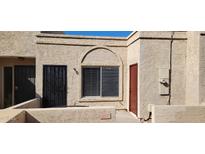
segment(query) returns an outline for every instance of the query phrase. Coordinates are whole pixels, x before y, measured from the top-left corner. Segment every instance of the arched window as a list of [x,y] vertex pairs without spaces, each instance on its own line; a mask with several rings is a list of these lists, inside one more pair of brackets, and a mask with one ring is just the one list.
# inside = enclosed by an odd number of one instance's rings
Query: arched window
[[103,98],[112,97],[119,98],[121,95],[122,75],[122,64],[120,58],[113,52],[108,49],[104,48],[96,48],[86,53],[82,59],[81,64],[81,93],[82,91],[81,96],[82,98],[87,97],[98,97]]

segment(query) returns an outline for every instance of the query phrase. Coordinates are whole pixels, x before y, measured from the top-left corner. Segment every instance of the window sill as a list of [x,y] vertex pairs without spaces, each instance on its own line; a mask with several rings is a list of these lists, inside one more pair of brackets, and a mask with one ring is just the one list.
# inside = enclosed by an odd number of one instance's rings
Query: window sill
[[102,97],[94,96],[90,96],[88,97],[83,97],[79,99],[79,102],[109,102],[112,101],[110,102],[117,101],[121,101],[123,100],[119,97]]

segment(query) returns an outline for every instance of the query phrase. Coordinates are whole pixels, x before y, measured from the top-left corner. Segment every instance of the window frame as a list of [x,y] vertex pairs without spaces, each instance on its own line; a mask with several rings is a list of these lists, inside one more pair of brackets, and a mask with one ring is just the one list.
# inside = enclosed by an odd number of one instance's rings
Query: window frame
[[[80,101],[96,101],[100,100],[104,101],[115,100],[121,100],[121,95],[123,95],[119,92],[122,90],[121,83],[122,85],[121,80],[122,80],[121,77],[121,66],[117,65],[103,65],[95,66],[89,65],[85,65],[81,67],[81,96]],[[84,96],[83,93],[84,93],[83,90],[84,89],[83,86],[84,86],[83,83],[83,69],[85,68],[99,68],[100,70],[100,95],[98,96]],[[117,67],[118,69],[118,96],[103,96],[102,93],[102,71],[103,67]]]

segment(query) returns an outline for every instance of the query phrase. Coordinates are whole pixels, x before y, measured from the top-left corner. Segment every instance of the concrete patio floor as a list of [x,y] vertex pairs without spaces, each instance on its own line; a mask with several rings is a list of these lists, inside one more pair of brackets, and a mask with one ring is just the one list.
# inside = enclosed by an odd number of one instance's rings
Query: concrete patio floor
[[140,120],[138,119],[137,118],[135,115],[129,112],[122,110],[118,111],[116,111],[116,123],[140,123]]

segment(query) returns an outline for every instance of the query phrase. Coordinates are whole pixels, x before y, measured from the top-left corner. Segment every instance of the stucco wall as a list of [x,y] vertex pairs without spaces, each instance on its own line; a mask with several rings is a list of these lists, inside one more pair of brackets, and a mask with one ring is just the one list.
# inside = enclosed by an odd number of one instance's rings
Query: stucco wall
[[172,59],[172,67],[171,84],[171,105],[184,105],[185,103],[185,97],[186,79],[185,71],[186,67],[186,53],[187,41],[185,40],[174,40],[173,42]]
[[194,123],[205,122],[205,106],[197,106],[173,105],[154,105],[151,107],[152,113],[152,122],[157,123],[171,123],[169,122],[176,123],[180,123],[184,122],[189,123]]
[[141,40],[140,47],[140,82],[140,105],[140,109],[139,113],[140,117],[148,117],[147,105],[150,104],[167,104],[168,100],[168,96],[160,96],[159,91],[159,75],[158,77],[159,72],[159,68],[169,68],[169,53],[170,41],[164,40]]
[[[62,65],[67,65],[68,79],[67,85],[68,95],[68,105],[79,104],[79,98],[80,92],[81,94],[80,75],[73,69],[76,69],[79,73],[81,70],[80,63],[80,59],[83,54],[92,48],[99,47],[104,47],[112,51],[120,58],[122,62],[120,70],[121,70],[120,74],[121,86],[120,93],[121,95],[119,99],[93,99],[93,101],[84,101],[80,102],[83,105],[91,105],[95,106],[100,105],[114,105],[118,108],[126,108],[127,103],[126,99],[126,95],[127,77],[126,79],[127,70],[125,69],[127,65],[127,42],[125,38],[95,37],[79,37],[63,35],[45,34],[41,34],[38,32],[1,32],[0,39],[0,57],[30,57],[36,58],[36,91],[39,97],[42,97],[42,84],[43,78],[42,74],[43,64]],[[7,59],[1,59],[0,63],[15,65],[16,58],[11,60]],[[107,62],[105,64],[113,61],[110,56],[106,57],[101,56],[102,58],[106,58]],[[1,97],[0,97],[2,102],[2,95]],[[14,60],[15,62],[11,62]]]
[[187,42],[186,61],[186,101],[185,101],[187,105],[198,105],[199,103],[199,65],[199,43],[200,37],[199,32],[187,32]]
[[[168,95],[162,96],[159,92],[159,69],[165,69],[170,70],[170,60],[171,40],[171,36],[172,32],[139,32],[140,46],[140,71],[139,78],[140,86],[139,84],[140,93],[139,116],[144,118],[148,117],[147,104],[153,104],[164,105],[168,104],[169,97]],[[171,92],[171,104],[185,104],[185,67],[186,61],[185,63],[186,53],[186,42],[184,33],[179,35],[176,31],[175,33],[174,40],[172,46],[172,61]]]
[[2,78],[3,66],[13,65],[18,64],[33,64],[36,62],[27,62],[30,60],[20,61],[19,59],[15,58],[14,59],[8,57],[35,57],[36,45],[36,38],[35,36],[40,33],[39,32],[35,32],[17,31],[1,31],[0,34],[0,109],[2,106],[2,97],[3,97],[2,93],[3,83]]
[[56,123],[75,122],[114,122],[116,119],[115,107],[75,107],[73,108],[60,108],[40,109],[30,109],[26,110],[28,113],[40,122],[43,123]]
[[[37,32],[1,32],[0,39],[0,56],[4,57],[9,56],[36,57],[36,91],[40,98],[42,97],[43,65],[47,64],[56,65],[67,65],[67,72],[68,78],[67,87],[68,93],[67,97],[68,105],[85,105],[96,106],[100,105],[105,106],[113,105],[120,109],[129,109],[129,66],[138,62],[138,107],[139,117],[145,118],[148,116],[147,105],[152,104],[166,105],[168,102],[169,96],[161,96],[159,93],[159,69],[162,68],[170,69],[170,49],[172,32],[135,32],[129,39],[123,38],[78,37],[61,35],[41,34]],[[172,47],[172,55],[171,98],[171,104],[174,105],[195,104],[204,103],[205,97],[205,80],[204,82],[205,76],[205,36],[200,36],[200,32],[175,32]],[[107,64],[116,65],[114,64],[121,65],[121,74],[120,78],[122,81],[121,97],[113,99],[94,98],[87,100],[81,98],[81,72],[82,58],[88,51],[100,47],[113,52],[119,59],[116,58],[112,53],[104,54],[105,50],[99,50],[89,55],[85,62],[87,65],[91,61],[92,65],[98,65],[103,61]],[[1,74],[1,63],[10,63],[8,59],[0,59],[0,76]],[[118,63],[120,58],[121,60],[122,64]],[[2,93],[0,88],[0,99]],[[0,85],[2,84],[0,79]]]
[[34,98],[36,99],[32,99],[19,104],[12,106],[6,109],[20,109],[35,108],[41,108],[41,103],[39,98]]
[[205,36],[203,31],[203,36],[200,36],[200,41],[199,56],[200,60],[199,58],[199,100],[200,104],[205,104]]
[[36,43],[36,37],[35,37],[39,32],[20,31],[10,31],[8,32],[0,32],[0,56],[16,56],[31,57],[35,57],[36,46],[35,41]]
[[[127,48],[122,45],[122,40],[110,40],[108,44],[106,40],[81,40],[80,38],[78,43],[76,40],[68,39],[67,37],[62,39],[62,38],[58,39],[58,42],[52,42],[57,38],[52,39],[43,37],[44,38],[39,38],[38,42],[42,42],[38,44],[38,48],[36,56],[36,90],[38,94],[42,97],[43,65],[67,65],[67,105],[92,105],[90,106],[104,105],[115,106],[120,109],[124,108],[125,109],[127,105],[126,97],[127,85],[127,70],[125,69],[127,65]],[[82,59],[85,54],[91,50],[93,51],[92,57],[93,61],[91,63],[92,67],[94,65],[99,66],[100,61],[95,59],[103,58],[101,60],[105,60],[104,65],[119,65],[119,60],[119,58],[121,62],[120,71],[120,80],[122,80],[121,84],[122,88],[120,90],[121,97],[117,98],[104,98],[94,97],[87,99],[81,99],[81,65]],[[98,48],[103,48],[112,52],[116,55],[118,59],[113,60],[113,56],[106,56],[102,53],[106,52],[101,49],[97,51]],[[119,46],[121,43],[121,46],[114,47],[117,41],[119,41]],[[70,44],[70,40],[72,43],[76,43],[76,45]],[[49,42],[55,44],[46,44]],[[87,44],[87,43],[93,44],[91,46]],[[89,61],[89,57],[86,61],[88,64],[87,60]],[[123,43],[126,43],[125,39]],[[113,47],[109,46],[113,44]],[[97,52],[95,53],[95,48]],[[82,43],[83,45],[79,45]],[[118,60],[117,62],[114,61]]]

